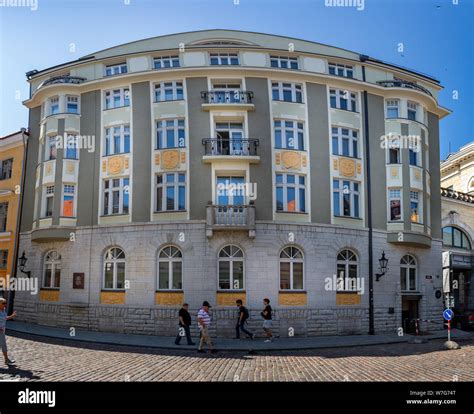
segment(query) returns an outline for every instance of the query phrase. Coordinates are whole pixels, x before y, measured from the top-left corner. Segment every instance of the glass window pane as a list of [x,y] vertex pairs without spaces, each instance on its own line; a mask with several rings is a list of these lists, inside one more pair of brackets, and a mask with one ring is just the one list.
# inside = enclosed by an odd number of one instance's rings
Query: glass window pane
[[174,262],[172,263],[173,269],[173,279],[172,283],[173,283],[172,289],[182,290],[182,262]]
[[407,290],[406,279],[406,275],[407,269],[403,267],[400,270],[400,276],[401,290]]
[[303,263],[293,263],[293,289],[303,289]]
[[226,261],[223,261],[219,262],[219,289],[230,289],[230,262]]
[[280,265],[280,289],[285,290],[285,289],[289,289],[291,288],[290,283],[290,263],[288,262],[281,262]]
[[169,262],[165,261],[161,262],[159,262],[159,277],[158,288],[161,289],[169,289]]
[[233,276],[232,289],[243,289],[244,287],[244,276],[243,267],[244,265],[242,261],[234,261],[233,264]]
[[113,283],[113,265],[110,263],[106,263],[105,265],[104,286],[106,289],[110,289],[114,288]]

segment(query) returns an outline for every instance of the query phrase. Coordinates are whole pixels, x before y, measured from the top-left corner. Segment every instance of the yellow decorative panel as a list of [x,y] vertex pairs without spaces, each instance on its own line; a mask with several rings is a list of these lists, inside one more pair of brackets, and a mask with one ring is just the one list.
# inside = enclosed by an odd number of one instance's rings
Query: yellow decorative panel
[[175,306],[182,305],[184,302],[184,293],[182,292],[156,292],[155,295],[155,304],[157,305],[170,306]]
[[52,164],[50,163],[46,165],[45,171],[46,175],[48,175],[52,173]]
[[306,155],[303,155],[302,158],[302,166],[305,167],[307,166],[307,159]]
[[279,293],[279,305],[282,306],[306,306],[307,304],[307,294],[305,293]]
[[361,174],[362,170],[362,168],[361,163],[357,163],[357,174]]
[[391,170],[391,175],[393,178],[397,178],[398,176],[398,169],[396,167],[392,167]]
[[156,154],[155,155],[155,165],[159,165],[160,163],[160,154],[158,153]]
[[242,300],[244,305],[246,302],[246,293],[244,292],[238,293],[240,292],[218,292],[216,296],[217,304],[217,306],[236,306],[236,300],[239,300],[238,299]]
[[107,170],[107,162],[104,160],[102,163],[102,172],[106,172]]
[[59,290],[40,290],[40,301],[55,302],[59,302],[60,292]]
[[103,304],[118,305],[125,304],[125,292],[112,292],[102,291],[100,294],[100,303]]
[[276,153],[275,156],[275,163],[276,165],[280,165],[281,161],[281,157],[280,153]]
[[354,177],[356,172],[356,164],[354,160],[347,159],[342,157],[339,161],[339,167],[341,175],[345,176],[346,177]]
[[421,171],[415,170],[414,175],[415,175],[415,179],[418,180],[420,180],[421,177],[420,172]]
[[122,173],[124,169],[124,157],[122,156],[115,156],[108,159],[108,173],[114,175]]
[[167,151],[163,151],[162,155],[163,161],[163,168],[168,170],[177,168],[179,164],[179,151],[177,150],[165,150]]
[[338,161],[339,160],[335,159],[333,161],[333,168],[334,170],[338,170]]
[[291,151],[283,151],[281,155],[282,157],[282,163],[284,168],[289,169],[300,169],[301,167],[301,154]]
[[73,174],[75,171],[75,166],[74,162],[67,162],[66,165],[66,172],[69,174]]
[[129,168],[129,157],[125,157],[124,164],[124,168],[127,169]]
[[361,299],[361,295],[360,295],[356,293],[347,293],[343,292],[345,293],[336,293],[336,305],[347,306],[360,305]]
[[186,152],[184,151],[183,150],[180,154],[181,159],[180,161],[183,165],[186,161]]

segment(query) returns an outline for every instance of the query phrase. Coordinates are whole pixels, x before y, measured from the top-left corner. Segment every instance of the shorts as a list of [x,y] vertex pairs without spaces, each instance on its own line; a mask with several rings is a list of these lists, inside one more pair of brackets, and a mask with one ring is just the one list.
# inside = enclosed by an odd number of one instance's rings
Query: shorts
[[272,320],[264,320],[263,325],[263,329],[267,329],[268,330],[272,328]]
[[5,333],[0,333],[0,345],[2,352],[7,352],[7,346]]

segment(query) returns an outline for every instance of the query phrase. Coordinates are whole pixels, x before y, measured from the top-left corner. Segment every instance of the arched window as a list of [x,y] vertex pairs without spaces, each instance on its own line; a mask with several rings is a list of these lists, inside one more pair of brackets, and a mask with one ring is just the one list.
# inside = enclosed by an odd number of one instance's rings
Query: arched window
[[176,246],[167,246],[162,248],[158,256],[158,290],[182,290],[182,253]]
[[112,247],[105,252],[104,259],[104,289],[125,289],[125,254],[123,250],[117,247]]
[[463,231],[458,228],[449,226],[443,228],[443,245],[458,248],[466,249],[471,250],[471,244],[467,235]]
[[356,290],[357,286],[358,268],[358,259],[356,254],[352,251],[348,249],[344,249],[338,253],[337,258],[337,290],[343,291],[348,290]]
[[303,282],[303,269],[304,263],[302,251],[296,247],[290,246],[283,249],[280,254],[279,265],[280,263],[280,290],[303,290],[304,283]]
[[46,254],[44,262],[43,283],[43,288],[60,288],[61,262],[61,256],[55,251],[51,251]]
[[238,247],[234,245],[228,245],[221,249],[218,256],[219,270],[219,277],[218,284],[220,290],[244,290],[244,255],[242,250]]
[[400,271],[401,291],[417,291],[417,266],[416,261],[414,257],[410,255],[406,255],[401,258],[400,264]]

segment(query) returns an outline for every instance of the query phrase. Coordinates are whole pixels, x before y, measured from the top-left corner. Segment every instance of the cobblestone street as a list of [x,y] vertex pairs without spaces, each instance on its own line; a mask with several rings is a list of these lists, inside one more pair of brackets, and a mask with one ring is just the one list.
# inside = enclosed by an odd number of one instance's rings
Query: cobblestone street
[[433,340],[424,344],[396,344],[299,351],[262,351],[253,355],[243,352],[222,351],[214,355],[198,354],[193,351],[171,351],[153,349],[80,343],[15,333],[7,337],[10,353],[16,360],[16,366],[9,368],[4,365],[0,366],[0,379],[19,379],[25,381],[226,381],[457,381],[474,381],[474,340],[460,341],[461,349],[453,351],[443,350],[443,340]]

